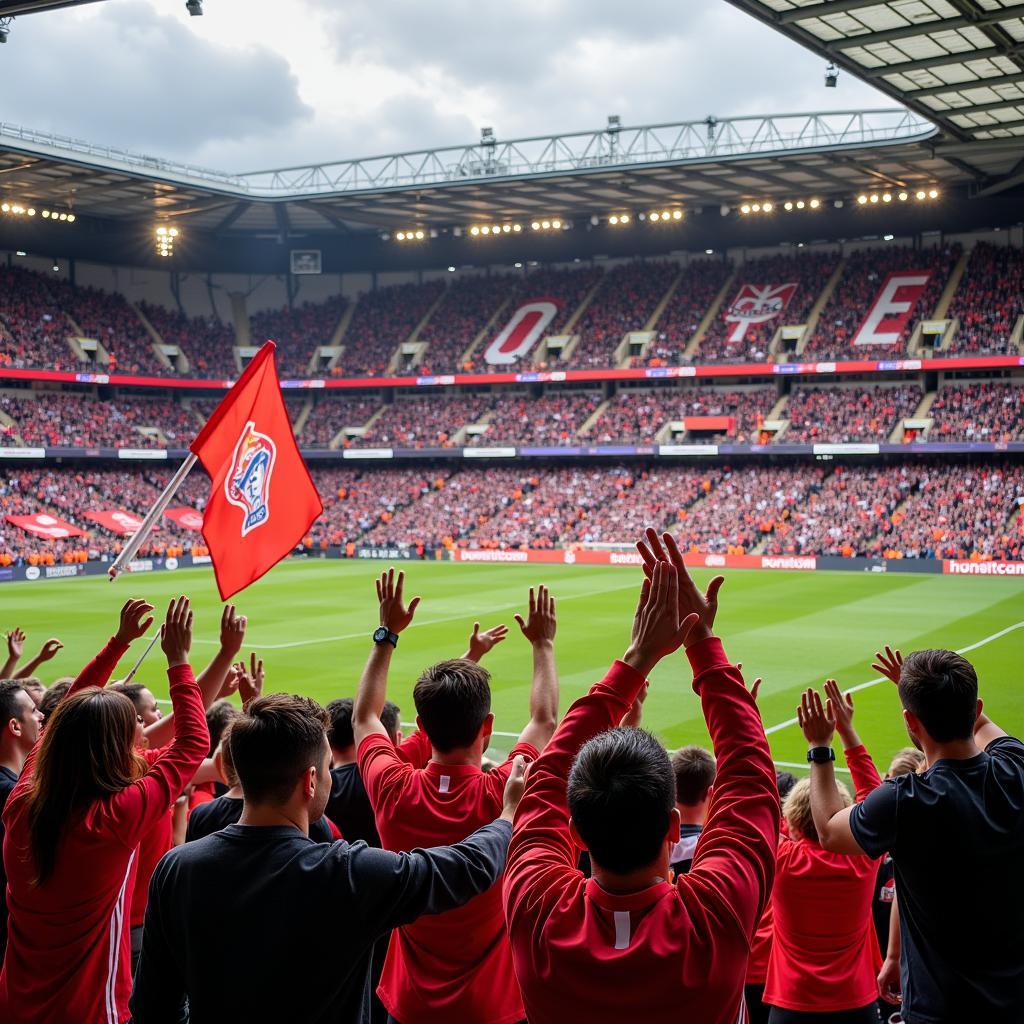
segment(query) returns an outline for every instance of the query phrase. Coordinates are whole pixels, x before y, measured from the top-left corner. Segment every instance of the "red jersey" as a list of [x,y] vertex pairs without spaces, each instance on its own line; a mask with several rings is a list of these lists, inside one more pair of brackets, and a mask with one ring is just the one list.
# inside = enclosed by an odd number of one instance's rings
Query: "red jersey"
[[[869,1005],[877,999],[877,977],[881,961],[871,910],[879,858],[826,852],[816,841],[784,836],[780,839],[775,887],[772,895],[774,933],[763,1000],[764,1004],[809,1013],[826,1013],[855,1009]],[[863,745],[845,751],[859,801],[880,784],[879,774]]]
[[[149,883],[156,865],[163,856],[173,845],[173,805],[140,840],[136,861],[135,879],[130,896],[130,909],[129,922],[131,928],[141,927],[144,923],[148,895]],[[166,745],[160,748],[140,750],[140,754],[151,768],[167,750]]]
[[[525,1017],[504,924],[499,883],[462,907],[436,916],[426,916],[393,931],[378,991],[382,1004],[402,1024],[510,1024]],[[476,765],[444,765],[430,760],[424,769],[415,769],[386,736],[378,733],[364,738],[358,749],[359,770],[375,813],[376,824],[384,848],[395,852],[455,843],[501,816],[503,795],[513,759],[518,753],[535,760],[538,751],[530,744],[517,744],[506,762],[486,774]]]
[[[166,817],[172,802],[205,757],[209,741],[201,695],[188,664],[169,669],[170,693],[177,723],[176,738],[143,777],[117,794],[95,801],[63,833],[53,874],[41,887],[31,884],[35,873],[30,848],[24,797],[32,782],[38,745],[32,750],[4,814],[6,833],[4,859],[8,877],[9,941],[0,977],[0,1020],[31,1024],[122,1024],[130,1018],[130,935],[125,919],[127,899],[134,881],[139,841],[161,817]],[[112,639],[76,680],[68,693],[93,685],[105,685],[126,647]]]
[[758,710],[737,669],[728,662],[718,637],[696,642],[687,652],[714,746],[718,770],[706,820],[689,873],[631,894],[613,895],[576,869],[577,852],[569,834],[566,783],[573,758],[588,739],[619,724],[646,680],[623,662],[615,662],[606,677],[572,706],[528,776],[525,792],[515,817],[503,892],[510,940],[530,1024],[564,1024],[568,1021],[609,1024],[640,1020],[690,1020],[704,1024],[734,1024],[743,1018],[743,987],[751,938],[769,896],[774,872],[780,813],[775,771]]

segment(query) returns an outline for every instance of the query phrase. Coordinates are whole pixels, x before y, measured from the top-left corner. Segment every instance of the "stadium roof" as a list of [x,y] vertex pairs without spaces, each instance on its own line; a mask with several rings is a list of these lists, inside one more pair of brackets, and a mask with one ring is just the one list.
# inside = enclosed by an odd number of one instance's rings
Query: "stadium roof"
[[976,177],[979,195],[993,194],[1024,183],[1024,0],[760,0],[728,0],[736,6],[874,86],[936,124],[942,132],[934,151]]
[[[214,232],[377,231],[422,226],[453,226],[552,217],[575,218],[683,204],[688,207],[734,205],[744,200],[848,197],[869,189],[963,186],[975,173],[935,152],[936,126],[905,110],[886,110],[707,119],[677,124],[629,127],[614,122],[594,131],[507,141],[488,138],[471,145],[232,175],[0,123],[0,199],[75,209],[75,213],[115,221],[185,218],[191,227]],[[978,156],[986,174],[1004,173],[1007,156]]]

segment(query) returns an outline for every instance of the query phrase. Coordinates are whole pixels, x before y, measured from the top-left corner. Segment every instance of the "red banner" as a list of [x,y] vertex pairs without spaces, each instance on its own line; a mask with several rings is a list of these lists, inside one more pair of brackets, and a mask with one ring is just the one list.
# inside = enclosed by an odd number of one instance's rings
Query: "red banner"
[[726,311],[724,318],[726,322],[734,325],[727,338],[730,343],[737,343],[743,340],[749,327],[754,324],[764,323],[777,317],[788,307],[797,287],[796,281],[784,284],[758,285],[747,283],[742,285],[736,297]]
[[687,416],[682,419],[685,431],[711,431],[731,433],[735,429],[736,420],[733,416]]
[[67,522],[47,513],[38,513],[33,515],[7,516],[7,521],[31,534],[48,539],[55,540],[86,536],[85,532]]
[[203,524],[203,515],[191,507],[176,507],[165,509],[164,516],[182,528],[198,532],[202,532]]
[[138,530],[142,523],[141,517],[122,509],[108,509],[110,510],[91,511],[85,512],[84,516],[110,531],[120,535],[132,535]]
[[537,298],[519,304],[503,327],[484,352],[484,362],[493,365],[507,365],[515,363],[532,351],[558,313],[560,302],[551,298]]
[[[640,566],[642,561],[637,551],[561,550],[525,550],[455,549],[452,553],[454,561],[465,563],[544,564],[568,564]],[[816,569],[817,559],[813,556],[780,556],[685,553],[684,560],[686,566],[700,568],[754,568],[809,571]]]
[[866,316],[854,337],[853,342],[857,346],[892,345],[898,343],[931,276],[931,271],[904,271],[889,274]]

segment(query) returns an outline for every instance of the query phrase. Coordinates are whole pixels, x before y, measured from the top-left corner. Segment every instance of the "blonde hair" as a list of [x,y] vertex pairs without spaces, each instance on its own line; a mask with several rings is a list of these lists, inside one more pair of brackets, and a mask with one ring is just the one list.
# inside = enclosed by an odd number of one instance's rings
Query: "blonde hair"
[[[811,807],[810,779],[801,779],[791,790],[784,801],[783,810],[790,832],[817,843],[819,839],[814,823]],[[837,780],[836,786],[844,807],[850,806],[853,802],[851,794],[845,785]]]
[[926,764],[925,755],[914,747],[906,747],[898,751],[894,757],[885,778],[894,778],[901,775],[920,772]]

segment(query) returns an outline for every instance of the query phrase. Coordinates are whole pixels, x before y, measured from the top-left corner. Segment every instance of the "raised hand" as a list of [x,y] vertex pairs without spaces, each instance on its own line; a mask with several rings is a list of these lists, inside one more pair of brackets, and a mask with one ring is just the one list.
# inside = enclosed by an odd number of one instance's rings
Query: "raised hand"
[[[761,677],[756,677],[750,688],[750,693],[756,704],[758,699],[759,691],[763,681]],[[743,662],[737,662],[736,667],[738,671],[742,672]]]
[[870,666],[895,684],[899,684],[903,660],[900,650],[894,650],[887,644],[883,653],[877,651],[875,655],[876,661]]
[[636,546],[643,560],[643,569],[646,577],[651,580],[655,565],[659,562],[671,564],[675,569],[678,576],[678,619],[680,623],[690,614],[697,614],[698,620],[686,641],[687,646],[711,635],[718,608],[718,593],[724,582],[724,576],[713,577],[703,595],[697,588],[684,564],[683,557],[674,538],[667,532],[659,536],[656,530],[648,527],[645,540],[638,541]]
[[16,661],[21,658],[23,651],[23,647],[26,635],[19,626],[5,634],[10,658]]
[[250,654],[250,664],[247,670],[244,662],[240,662],[235,665],[235,669],[239,676],[239,683],[238,687],[243,706],[247,706],[250,701],[262,695],[265,677],[264,672],[264,665],[262,659],[258,659],[255,653]]
[[801,695],[801,702],[797,709],[798,722],[810,747],[830,746],[836,727],[835,718],[823,705],[820,695],[813,688],[809,688]]
[[153,611],[153,605],[141,599],[129,599],[121,609],[119,625],[116,635],[117,640],[126,646],[136,639],[145,635],[154,622],[153,618],[149,613]]
[[477,662],[492,649],[507,638],[509,628],[503,624],[497,625],[481,632],[479,622],[475,622],[469,641],[467,652],[463,657],[467,660]]
[[175,600],[170,600],[165,621],[161,627],[161,647],[167,658],[169,668],[187,663],[192,640],[193,615],[189,600],[182,596]]
[[525,621],[517,612],[514,617],[526,639],[533,645],[553,643],[557,628],[555,601],[545,585],[540,585],[536,591],[531,587],[529,593],[528,617]]
[[827,700],[826,711],[836,724],[836,729],[846,748],[858,746],[860,742],[852,723],[854,709],[852,693],[842,694],[835,680],[830,679],[825,682],[824,687]]
[[35,659],[37,663],[43,663],[53,659],[64,646],[60,639],[52,638],[46,641],[43,645]]
[[514,759],[504,791],[503,808],[501,817],[511,821],[522,797],[526,785],[527,763],[522,755],[517,755]]
[[377,595],[380,606],[380,624],[396,634],[401,633],[411,622],[421,599],[418,595],[410,601],[408,607],[404,603],[404,571],[400,571],[396,577],[394,568],[389,568],[376,583]]
[[236,606],[229,604],[223,608],[220,630],[220,643],[221,649],[228,657],[232,658],[237,655],[243,645],[247,624],[247,617],[243,615],[236,615]]
[[647,677],[659,661],[681,647],[701,618],[697,612],[689,612],[683,620],[679,621],[679,580],[676,568],[669,561],[659,561],[654,565],[650,579],[645,578],[634,618],[630,647],[623,659]]
[[239,665],[232,665],[224,676],[224,680],[216,697],[217,700],[226,699],[232,696],[238,691],[240,683],[240,674],[245,670]]

